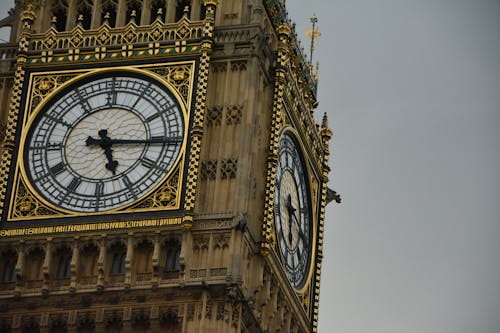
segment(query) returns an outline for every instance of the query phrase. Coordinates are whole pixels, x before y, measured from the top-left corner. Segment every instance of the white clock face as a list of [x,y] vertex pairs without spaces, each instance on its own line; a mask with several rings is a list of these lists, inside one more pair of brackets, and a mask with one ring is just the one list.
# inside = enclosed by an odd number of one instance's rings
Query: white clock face
[[304,163],[296,142],[292,135],[287,132],[282,136],[279,146],[279,158],[277,176],[277,182],[275,196],[275,225],[278,244],[287,275],[288,279],[295,288],[301,288],[304,284],[307,277],[311,258],[311,241],[310,197],[308,193],[307,182]]
[[95,76],[74,84],[59,94],[40,111],[30,127],[24,149],[24,163],[26,173],[35,190],[49,202],[55,206],[75,212],[101,212],[117,209],[138,200],[162,182],[175,165],[183,144],[185,135],[185,124],[184,115],[178,101],[165,86],[146,76],[122,72]]

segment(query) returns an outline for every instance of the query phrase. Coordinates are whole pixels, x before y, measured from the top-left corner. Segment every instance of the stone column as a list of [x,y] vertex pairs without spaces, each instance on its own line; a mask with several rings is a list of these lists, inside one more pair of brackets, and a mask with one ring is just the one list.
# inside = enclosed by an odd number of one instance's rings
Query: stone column
[[[144,0],[142,1],[141,14],[140,21],[140,25],[146,25],[150,24],[151,18],[151,0]],[[153,14],[156,15],[156,14],[157,13]],[[153,18],[154,19],[156,16]]]
[[94,0],[94,5],[92,8],[92,10],[91,29],[95,29],[99,27],[101,24],[102,14],[103,16],[102,9],[102,0]]
[[45,250],[45,256],[42,268],[43,276],[43,282],[42,293],[45,294],[48,292],[49,288],[49,284],[51,277],[50,275],[52,259],[52,238],[47,238]]
[[68,8],[66,20],[66,30],[68,31],[75,27],[77,14],[76,12],[77,8],[76,9],[77,4],[77,0],[69,0],[68,4]]
[[127,1],[125,0],[118,0],[117,12],[116,21],[116,27],[120,27],[125,25],[128,21],[128,18],[126,17],[127,7]]
[[176,10],[177,0],[167,0],[167,11],[165,19],[165,23],[173,23],[175,20],[175,16]]
[[190,19],[191,21],[195,21],[200,19],[201,9],[201,0],[192,0],[191,3],[191,12]]
[[76,291],[76,288],[78,276],[79,252],[79,237],[75,237],[73,244],[71,263],[71,280],[70,289],[72,292]]
[[133,233],[129,233],[128,237],[127,246],[127,251],[125,261],[125,285],[126,287],[130,287],[132,280],[133,267],[132,266],[134,255],[134,235]]
[[101,239],[99,241],[99,255],[97,264],[98,270],[98,275],[97,288],[101,290],[104,286],[105,280],[105,273],[106,249],[106,239],[104,234]]

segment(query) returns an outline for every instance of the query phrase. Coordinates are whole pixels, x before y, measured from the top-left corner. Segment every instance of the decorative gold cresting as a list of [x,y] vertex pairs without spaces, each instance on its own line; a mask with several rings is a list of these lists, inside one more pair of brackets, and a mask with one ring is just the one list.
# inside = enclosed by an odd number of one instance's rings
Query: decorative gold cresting
[[213,42],[213,34],[215,26],[215,12],[217,1],[205,1],[206,9],[206,17],[204,21],[202,47],[200,58],[198,76],[198,84],[196,94],[196,104],[194,114],[193,124],[191,134],[191,150],[189,158],[188,171],[186,184],[184,209],[185,215],[183,223],[188,230],[192,228],[194,210],[196,201],[196,193],[200,167],[201,147],[203,132],[203,127],[206,108],[206,104],[208,81],[210,54],[212,50]]
[[283,98],[286,85],[286,65],[289,61],[288,43],[291,32],[291,28],[287,23],[283,23],[277,29],[279,41],[278,49],[277,66],[275,73],[275,83],[271,124],[271,134],[269,148],[269,153],[267,161],[266,194],[262,232],[261,254],[266,256],[272,245],[273,236],[274,206],[274,199],[276,183],[276,174],[278,163],[278,156],[279,138],[285,115]]

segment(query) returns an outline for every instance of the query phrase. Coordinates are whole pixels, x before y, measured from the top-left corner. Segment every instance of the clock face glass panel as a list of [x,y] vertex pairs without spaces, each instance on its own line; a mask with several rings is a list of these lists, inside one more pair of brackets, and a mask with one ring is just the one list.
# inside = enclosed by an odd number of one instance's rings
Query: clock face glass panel
[[311,241],[310,197],[308,191],[307,180],[304,163],[297,142],[290,133],[286,132],[282,137],[279,144],[279,157],[275,198],[275,226],[279,250],[284,264],[288,279],[295,288],[301,288],[304,284],[308,274],[311,257]]
[[57,207],[76,212],[102,212],[120,208],[140,199],[164,180],[176,163],[185,139],[185,119],[180,104],[167,87],[151,78],[133,73],[117,72],[93,76],[70,86],[44,106],[30,126],[24,149],[24,168],[32,186],[47,201]]

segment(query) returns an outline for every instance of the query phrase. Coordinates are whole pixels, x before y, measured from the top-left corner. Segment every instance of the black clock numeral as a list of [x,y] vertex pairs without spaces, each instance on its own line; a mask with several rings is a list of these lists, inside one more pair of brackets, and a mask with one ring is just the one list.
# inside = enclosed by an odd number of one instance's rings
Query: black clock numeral
[[69,191],[74,192],[75,192],[77,188],[78,188],[81,183],[81,181],[80,179],[75,177],[75,178],[72,179],[67,188]]
[[96,183],[95,191],[95,195],[98,197],[99,197],[103,196],[104,192],[104,184],[103,182],[100,182]]
[[158,118],[159,116],[160,118],[160,113],[154,113],[154,114],[150,116],[146,119],[149,123],[150,122]]
[[65,170],[65,166],[63,162],[60,162],[49,169],[51,174],[53,174],[55,176],[59,174]]
[[60,143],[48,143],[46,147],[47,150],[52,151],[57,150],[61,150],[62,148],[62,144]]
[[146,167],[148,168],[152,168],[156,166],[155,162],[152,160],[146,157],[145,157],[141,160],[141,164]]
[[123,182],[130,193],[134,198],[137,198],[137,196],[130,180],[127,175],[123,175],[122,178]]

